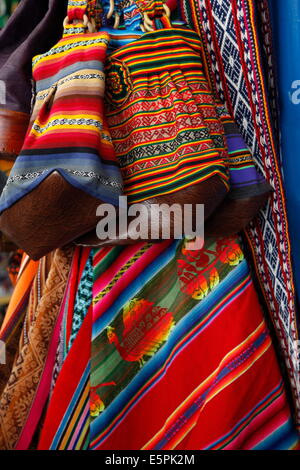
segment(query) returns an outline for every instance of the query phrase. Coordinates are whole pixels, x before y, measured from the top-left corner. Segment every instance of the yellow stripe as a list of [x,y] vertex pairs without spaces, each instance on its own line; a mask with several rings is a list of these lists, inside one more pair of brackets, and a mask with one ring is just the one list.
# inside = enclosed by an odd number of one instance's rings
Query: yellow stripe
[[68,440],[73,431],[81,409],[83,408],[84,404],[88,397],[89,396],[90,384],[88,383],[85,388],[81,397],[79,403],[77,403],[75,412],[73,412],[72,420],[69,422],[68,426],[65,431],[63,440],[62,441],[59,447],[59,450],[63,450],[66,449],[67,443]]
[[[168,70],[172,69],[173,66],[178,68],[178,64],[177,66],[175,64],[173,65],[167,64],[165,65],[161,65],[159,66],[160,70]],[[140,69],[136,71],[132,70],[131,72],[131,76],[133,76],[133,77],[138,74],[142,72],[141,71]],[[184,66],[186,66],[190,65],[194,67],[195,65],[195,63],[193,62],[186,62],[185,61]],[[182,71],[184,72],[184,67],[182,67]],[[146,68],[145,66],[145,70],[147,70]],[[148,69],[148,70],[152,71],[149,69]],[[154,68],[153,69],[154,71]]]
[[80,438],[79,438],[75,448],[75,450],[80,450],[82,446],[83,441],[86,437],[87,434],[88,436],[88,432],[90,425],[90,424],[89,420],[87,420],[84,426],[84,427],[81,431]]
[[[135,88],[135,92],[137,87],[137,86],[144,83],[146,87],[147,86],[150,87],[150,86],[155,84],[162,85],[162,80],[169,81],[170,77],[178,82],[181,81],[185,81],[189,78],[186,76],[185,72],[180,72],[180,76],[178,73],[178,78],[173,76],[172,70],[167,73],[161,74],[155,74],[154,76],[145,78],[135,78],[134,82]],[[201,82],[206,83],[206,80],[202,71],[200,69],[199,71],[195,71],[193,74],[194,82],[196,83]],[[203,90],[204,94],[207,90]],[[199,90],[196,91],[199,93]],[[209,91],[208,89],[207,92]]]
[[[172,194],[191,186],[202,182],[207,180],[210,177],[215,175],[219,175],[221,181],[224,185],[227,191],[229,191],[229,186],[227,182],[223,179],[222,178],[223,175],[219,174],[219,172],[215,171],[207,176],[207,177],[200,179],[194,179],[192,183],[188,183],[175,188],[164,191],[159,192],[152,196],[150,197],[156,197],[167,194]],[[142,197],[138,197],[135,195],[131,195],[130,200],[131,204],[135,203],[139,203],[149,199],[149,194],[145,195],[147,196]]]
[[[118,51],[112,54],[111,57],[119,57],[128,51],[132,52],[132,50],[138,50],[147,46],[152,49],[152,45],[161,47],[163,43],[167,46],[171,46],[170,42],[175,39],[176,40],[185,41],[192,44],[196,45],[201,51],[202,45],[200,39],[195,33],[196,38],[194,40],[189,33],[188,38],[184,39],[181,35],[174,33],[174,35],[168,35],[167,37],[163,37],[163,36],[151,39],[146,36],[150,35],[154,33],[149,32],[144,34],[142,37],[146,39],[136,41],[133,46],[132,42],[126,47],[122,47],[122,51]],[[187,29],[176,28],[176,32],[182,32],[187,33]]]
[[[193,175],[198,175],[196,180],[200,181],[209,176],[207,175],[199,175],[199,171],[202,171],[212,166],[209,165],[205,166],[197,167],[192,170],[183,169],[176,172],[176,179],[174,179],[174,175],[158,178],[154,179],[148,183],[143,182],[139,184],[137,182],[134,187],[131,191],[127,188],[126,182],[125,181],[126,194],[131,195],[138,194],[144,191],[154,189],[161,186],[163,183],[166,187],[175,183],[178,184],[177,190],[181,186],[179,182]],[[222,174],[220,171],[212,169],[209,175],[213,174],[215,172]],[[195,179],[191,182],[187,182],[186,185],[187,186],[195,184]]]
[[45,133],[50,134],[57,132],[59,130],[73,131],[76,130],[86,130],[91,131],[93,130],[97,132],[103,131],[95,126],[89,125],[72,126],[58,125],[59,126],[54,126],[45,130],[38,132],[32,129],[29,135],[33,135],[37,137],[39,136],[43,136]]
[[[228,189],[229,186],[225,180],[224,173],[218,170],[214,170],[209,173],[205,175],[199,175],[199,168],[197,168],[193,171],[191,171],[187,174],[182,174],[180,178],[176,174],[176,180],[168,178],[161,178],[159,181],[155,180],[156,185],[152,182],[148,184],[140,185],[142,188],[141,190],[135,189],[131,191],[127,189],[125,183],[126,193],[129,196],[137,196],[146,191],[154,190],[163,186],[167,188],[175,183],[178,184],[174,190],[168,191],[161,191],[160,194],[166,194],[169,192],[178,191],[189,186],[195,185],[199,182],[204,181],[214,175],[219,175],[223,182]],[[185,183],[184,182],[188,176],[189,178],[194,175],[195,176],[192,180]]]
[[[138,58],[134,59],[134,58],[127,59],[128,65],[133,67],[138,64],[144,64],[144,69],[151,68],[151,64],[153,61],[155,65],[158,64],[159,60],[167,59],[171,59],[172,55],[166,52],[162,54],[155,53],[151,53],[151,56],[149,56],[149,50],[145,54],[141,54]],[[192,54],[189,49],[185,49],[181,48],[182,52],[178,52],[174,51],[174,56],[176,52],[176,59],[180,57],[184,57],[193,55],[199,62],[199,66],[201,66],[200,58],[196,53]],[[185,61],[183,65],[188,64]],[[172,63],[168,66],[174,66]],[[172,52],[173,55],[173,49]]]
[[[56,48],[52,48],[53,55],[43,56],[40,57],[34,65],[33,67],[33,71],[37,71],[36,70],[39,66],[43,65],[48,62],[50,64],[58,59],[59,59],[67,55],[74,54],[79,51],[91,49],[91,44],[83,45],[76,45],[79,41],[77,38],[75,43],[74,38],[73,41],[69,41],[70,44],[74,43],[74,48],[71,49],[73,50],[67,50],[60,53],[55,53]],[[100,48],[102,49],[107,47],[105,43],[99,43],[92,46],[94,48]],[[58,44],[59,47],[61,47],[61,44]],[[34,57],[33,61],[37,60]],[[37,59],[40,56],[36,56]]]

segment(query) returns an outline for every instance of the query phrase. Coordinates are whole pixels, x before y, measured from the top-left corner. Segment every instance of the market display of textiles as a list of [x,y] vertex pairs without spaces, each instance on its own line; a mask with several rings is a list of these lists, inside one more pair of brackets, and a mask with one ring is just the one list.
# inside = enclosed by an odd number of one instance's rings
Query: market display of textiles
[[[0,35],[0,80],[7,85],[6,98],[0,106],[0,125],[7,131],[0,136],[0,170],[8,174],[0,198],[0,228],[25,251],[18,268],[15,287],[0,330],[0,338],[9,348],[9,361],[0,367],[0,450],[300,450],[296,309],[284,191],[277,144],[275,103],[267,101],[275,94],[273,76],[267,82],[261,54],[267,54],[272,74],[268,2],[249,0],[101,0],[50,0],[39,3],[23,0]],[[95,203],[111,202],[118,209],[117,195],[126,196],[130,206],[139,203],[146,209],[156,203],[205,203],[205,238],[201,247],[192,247],[190,237],[139,240],[111,238],[106,244],[96,237],[94,217],[72,226],[72,237],[62,216],[35,236],[47,205],[59,213],[58,200],[72,212],[84,195],[86,206],[77,209],[94,215]],[[22,95],[11,86],[12,72],[14,84],[23,85]],[[22,41],[10,42],[12,31],[16,31]],[[18,27],[27,14],[29,20],[19,32]],[[258,32],[263,22],[264,36]],[[27,246],[34,256],[28,257]]]

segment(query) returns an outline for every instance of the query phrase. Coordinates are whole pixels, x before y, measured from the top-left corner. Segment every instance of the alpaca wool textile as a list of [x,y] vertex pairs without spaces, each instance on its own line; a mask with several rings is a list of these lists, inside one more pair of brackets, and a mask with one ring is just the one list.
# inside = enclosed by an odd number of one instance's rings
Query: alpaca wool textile
[[103,201],[118,205],[118,197],[122,192],[122,180],[103,113],[104,77],[103,69],[109,37],[106,32],[101,33],[69,35],[65,36],[49,51],[33,59],[33,75],[36,85],[36,99],[29,127],[22,150],[12,169],[0,199],[0,212],[8,208],[35,188],[54,171],[58,171],[70,184]]
[[[184,240],[166,241],[155,244],[138,243],[134,246],[83,250],[77,258],[85,257],[86,265],[73,264],[70,279],[79,279],[79,284],[75,283],[75,291],[84,293],[85,315],[81,317],[80,326],[69,350],[59,366],[39,442],[39,449],[144,450],[247,449],[299,449],[299,437],[294,429],[274,349],[239,241],[234,238],[220,240],[207,240],[203,250],[190,251],[186,249]],[[69,296],[62,323],[64,341],[67,345],[73,333],[73,321],[78,327],[78,318],[73,317],[76,296],[72,295],[74,283],[69,281],[67,289]],[[87,270],[92,274],[93,281],[90,304],[87,300],[89,285]]]
[[[276,134],[273,129],[268,97],[267,83],[264,74],[264,67],[260,50],[260,31],[256,23],[260,19],[266,31],[266,20],[269,14],[267,1],[263,0],[256,2],[252,0],[223,0],[221,4],[218,0],[180,0],[182,15],[191,28],[198,32],[202,39],[206,61],[205,65],[212,89],[218,94],[238,123],[240,131],[252,153],[258,169],[275,190],[269,202],[247,229],[246,234],[252,251],[258,277],[275,326],[288,371],[296,408],[296,420],[300,424],[300,389],[298,357],[298,336],[295,307],[295,293],[292,269],[290,244],[285,200],[279,155],[276,144]],[[267,55],[268,60],[272,61],[270,44],[264,51]]]

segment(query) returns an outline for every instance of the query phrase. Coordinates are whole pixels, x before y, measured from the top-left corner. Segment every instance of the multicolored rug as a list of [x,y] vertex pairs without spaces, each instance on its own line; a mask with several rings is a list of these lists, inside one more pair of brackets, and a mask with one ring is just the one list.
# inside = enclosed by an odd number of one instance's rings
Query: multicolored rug
[[[299,367],[297,362],[298,344],[295,305],[295,294],[291,261],[291,253],[282,176],[280,169],[279,157],[268,98],[267,83],[264,74],[264,64],[262,58],[262,52],[271,59],[270,35],[268,21],[268,5],[266,0],[221,0],[180,0],[182,14],[187,23],[200,34],[203,40],[206,57],[207,69],[213,88],[234,116],[246,143],[252,151],[257,167],[274,189],[273,195],[266,207],[262,210],[246,231],[246,235],[253,253],[256,270],[282,349],[289,374],[295,402],[297,423],[300,424],[300,394]],[[259,43],[261,35],[261,24],[265,39],[262,45]]]

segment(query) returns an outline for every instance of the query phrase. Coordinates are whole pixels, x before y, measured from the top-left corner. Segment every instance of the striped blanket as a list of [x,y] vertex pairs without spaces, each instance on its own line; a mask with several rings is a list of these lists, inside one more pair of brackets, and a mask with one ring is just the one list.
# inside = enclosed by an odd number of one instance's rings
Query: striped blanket
[[62,332],[54,368],[51,396],[39,444],[40,449],[158,450],[235,449],[294,449],[299,447],[298,437],[294,429],[286,396],[274,349],[239,241],[234,239],[208,240],[202,251],[188,252],[183,241],[168,241],[153,245],[140,243],[132,247],[121,247],[93,250],[86,249],[76,254],[63,306]]

